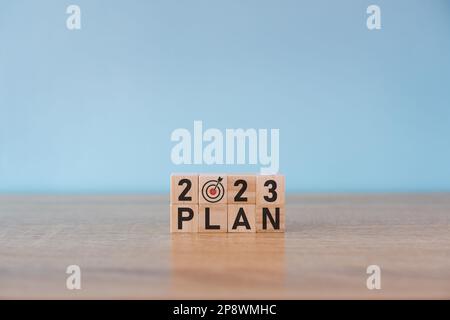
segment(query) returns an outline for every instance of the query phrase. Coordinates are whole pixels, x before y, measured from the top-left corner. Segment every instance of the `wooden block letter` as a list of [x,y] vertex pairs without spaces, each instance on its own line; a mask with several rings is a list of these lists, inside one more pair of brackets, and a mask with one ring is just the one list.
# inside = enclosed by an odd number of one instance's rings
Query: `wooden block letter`
[[267,205],[271,206],[278,205],[285,205],[285,177],[282,175],[257,175],[256,178],[256,205]]
[[257,232],[285,232],[285,205],[263,205],[261,206],[256,206],[256,228]]
[[199,204],[227,204],[227,176],[218,174],[216,175],[209,174],[207,175],[200,175],[198,185],[198,192]]
[[227,183],[228,187],[227,191],[228,197],[228,204],[256,204],[256,175],[241,174],[243,175],[236,174],[234,175],[227,175]]
[[170,190],[171,196],[170,198],[171,204],[198,204],[198,175],[194,174],[172,174],[171,177],[171,186]]
[[174,233],[175,232],[198,232],[198,205],[182,204],[178,204],[174,205],[170,205],[170,232]]
[[199,227],[198,232],[227,232],[227,205],[216,205],[199,205]]
[[232,205],[228,205],[228,232],[256,232],[256,224],[255,209],[255,205],[244,204],[242,205],[230,204]]

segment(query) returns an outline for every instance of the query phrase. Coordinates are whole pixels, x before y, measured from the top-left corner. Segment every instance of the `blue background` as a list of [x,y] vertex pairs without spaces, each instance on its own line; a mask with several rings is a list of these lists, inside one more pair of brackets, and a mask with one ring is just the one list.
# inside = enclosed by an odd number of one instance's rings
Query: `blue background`
[[[193,120],[202,120],[205,128],[279,128],[281,140],[281,171],[286,174],[288,191],[333,192],[450,191],[450,2],[445,0],[421,1],[263,1],[259,0],[121,1],[34,1],[0,1],[0,192],[167,192],[171,171],[259,171],[258,166],[175,166],[170,162],[171,132],[180,126],[192,130]],[[80,5],[82,13],[82,30],[70,32],[66,27],[66,7],[71,4]],[[366,26],[366,7],[374,3],[381,7],[382,27],[381,31],[369,31]]]

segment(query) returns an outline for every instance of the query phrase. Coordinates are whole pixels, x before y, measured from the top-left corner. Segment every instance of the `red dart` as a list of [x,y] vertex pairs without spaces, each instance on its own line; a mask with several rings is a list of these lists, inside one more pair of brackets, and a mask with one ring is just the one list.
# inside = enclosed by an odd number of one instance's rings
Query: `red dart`
[[214,196],[215,195],[217,190],[216,191],[218,184],[219,186],[219,184],[223,179],[222,177],[218,177],[217,182],[213,189],[210,189],[209,191],[210,195]]

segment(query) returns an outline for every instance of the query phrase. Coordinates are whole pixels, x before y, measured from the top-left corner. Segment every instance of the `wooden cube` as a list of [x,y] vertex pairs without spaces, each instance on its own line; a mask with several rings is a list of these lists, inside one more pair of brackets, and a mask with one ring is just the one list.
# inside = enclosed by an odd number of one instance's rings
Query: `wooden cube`
[[172,204],[198,204],[198,174],[172,174],[171,177],[170,196],[170,200]]
[[198,179],[199,186],[198,190],[199,194],[198,193],[199,204],[227,204],[227,176],[222,174],[204,174],[199,176],[199,181]]
[[276,205],[284,205],[285,201],[285,177],[282,175],[256,175],[256,205],[267,205],[271,206]]
[[198,232],[198,205],[186,204],[178,204],[174,205],[170,205],[170,232],[174,233],[177,232]]
[[255,209],[255,205],[245,204],[240,205],[234,204],[228,204],[228,232],[256,232],[256,224]]
[[241,175],[237,174],[227,175],[227,181],[228,189],[227,187],[228,200],[228,204],[256,204],[256,175],[243,174]]
[[198,232],[227,232],[228,227],[227,220],[227,205],[207,204],[209,205],[199,205],[199,223]]
[[285,232],[285,205],[256,205],[256,232]]

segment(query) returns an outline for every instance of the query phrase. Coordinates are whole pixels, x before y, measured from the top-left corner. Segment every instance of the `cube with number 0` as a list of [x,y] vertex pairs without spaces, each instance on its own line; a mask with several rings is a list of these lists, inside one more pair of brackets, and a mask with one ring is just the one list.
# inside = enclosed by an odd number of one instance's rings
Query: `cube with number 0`
[[199,175],[198,182],[198,198],[199,204],[204,204],[227,205],[227,175],[221,174],[214,174],[203,174]]

